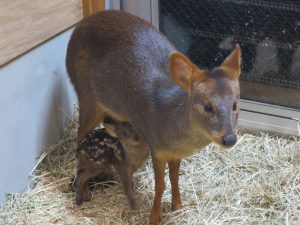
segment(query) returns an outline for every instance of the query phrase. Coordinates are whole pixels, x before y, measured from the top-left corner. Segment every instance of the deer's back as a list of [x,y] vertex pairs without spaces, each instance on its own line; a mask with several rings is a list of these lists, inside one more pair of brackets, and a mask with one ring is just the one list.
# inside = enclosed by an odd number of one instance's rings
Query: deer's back
[[[77,92],[89,92],[93,89],[93,95],[100,98],[103,94],[99,95],[99,89],[105,89],[104,93],[114,88],[114,94],[123,92],[133,100],[140,97],[152,86],[155,79],[165,79],[171,81],[171,77],[167,75],[168,57],[173,48],[160,32],[155,29],[147,22],[132,15],[123,12],[111,10],[98,13],[86,18],[80,22],[74,31],[68,46],[67,61],[67,68],[71,79]],[[146,97],[149,96],[147,92]]]

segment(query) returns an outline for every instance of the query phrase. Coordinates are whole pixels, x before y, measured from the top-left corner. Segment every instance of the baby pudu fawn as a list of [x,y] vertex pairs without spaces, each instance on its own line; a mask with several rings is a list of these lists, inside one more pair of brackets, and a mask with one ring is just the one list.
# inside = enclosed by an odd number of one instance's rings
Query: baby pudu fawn
[[106,117],[104,121],[105,128],[94,130],[88,134],[86,138],[81,141],[77,149],[76,155],[77,163],[77,175],[75,180],[76,202],[79,205],[91,198],[88,186],[88,180],[93,177],[97,176],[111,166],[115,167],[120,175],[129,204],[132,209],[137,209],[135,197],[133,190],[132,176],[135,171],[142,166],[147,159],[150,153],[148,144],[141,140],[132,128],[132,126],[127,122],[117,122],[110,118]]
[[178,184],[180,163],[181,159],[188,156],[212,142],[224,147],[232,147],[237,141],[237,122],[239,111],[239,102],[240,96],[238,79],[240,74],[241,54],[240,48],[237,44],[234,49],[219,67],[209,70],[199,68],[195,65],[184,55],[176,50],[164,36],[149,23],[137,17],[124,12],[111,10],[98,13],[85,18],[78,24],[72,35],[68,46],[66,62],[68,73],[77,94],[79,103],[79,120],[78,141],[80,141],[103,120],[105,113],[121,121],[129,121],[141,139],[146,141],[150,146],[155,178],[155,195],[150,217],[150,225],[159,223],[161,215],[161,200],[165,187],[164,179],[166,163],[168,163],[172,194],[172,210],[183,208]]

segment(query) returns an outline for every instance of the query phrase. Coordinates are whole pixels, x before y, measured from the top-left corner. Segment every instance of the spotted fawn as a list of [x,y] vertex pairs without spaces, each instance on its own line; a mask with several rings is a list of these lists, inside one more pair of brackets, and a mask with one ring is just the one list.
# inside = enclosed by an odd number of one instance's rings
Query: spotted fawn
[[92,131],[88,135],[79,145],[76,152],[77,166],[77,175],[75,180],[76,202],[79,206],[85,201],[89,201],[91,197],[88,187],[88,180],[100,174],[112,166],[116,168],[119,174],[124,187],[125,193],[128,199],[129,204],[132,209],[137,209],[132,180],[133,174],[136,170],[142,166],[149,156],[149,145],[140,139],[128,122],[117,122],[108,118],[104,122],[105,128],[100,128]]

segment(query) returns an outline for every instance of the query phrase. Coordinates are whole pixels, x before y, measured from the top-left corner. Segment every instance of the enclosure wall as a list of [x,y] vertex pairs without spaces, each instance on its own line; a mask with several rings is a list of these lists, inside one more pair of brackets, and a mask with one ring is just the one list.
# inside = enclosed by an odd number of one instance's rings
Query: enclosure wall
[[40,154],[44,147],[57,141],[59,135],[61,134],[67,118],[71,117],[76,101],[75,95],[68,79],[65,68],[65,60],[66,48],[70,35],[71,31],[68,30],[28,53],[6,65],[0,69],[0,141],[1,145],[0,150],[0,202],[5,201],[5,193],[10,192],[20,192],[25,188],[28,181],[28,175],[36,163],[36,159]]

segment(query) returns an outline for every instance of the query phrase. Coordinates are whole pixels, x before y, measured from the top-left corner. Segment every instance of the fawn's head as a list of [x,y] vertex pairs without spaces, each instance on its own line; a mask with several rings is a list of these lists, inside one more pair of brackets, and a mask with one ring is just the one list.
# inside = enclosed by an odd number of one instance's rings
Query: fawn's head
[[173,52],[170,57],[169,68],[173,78],[176,83],[188,92],[189,98],[189,112],[191,125],[194,131],[205,136],[213,142],[225,147],[231,147],[237,142],[237,122],[239,111],[239,100],[240,98],[239,83],[238,79],[240,74],[241,52],[238,44],[235,48],[231,53],[223,62],[220,66],[210,71],[200,69],[195,65],[186,57],[182,54],[178,52]]
[[104,125],[108,134],[109,134],[113,137],[118,138],[121,142],[121,143],[133,146],[137,146],[140,145],[141,141],[141,140],[135,131],[132,126],[129,122],[118,122],[120,121],[107,122],[107,120],[104,120]]

